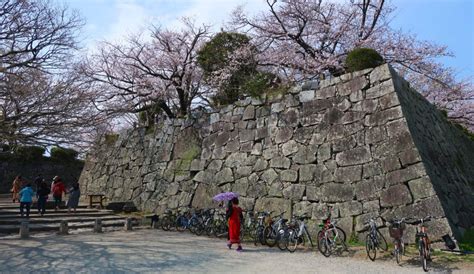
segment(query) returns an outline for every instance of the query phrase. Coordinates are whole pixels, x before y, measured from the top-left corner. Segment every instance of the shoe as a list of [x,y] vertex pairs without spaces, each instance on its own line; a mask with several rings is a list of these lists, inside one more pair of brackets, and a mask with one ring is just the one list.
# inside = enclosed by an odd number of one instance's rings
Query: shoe
[[231,249],[232,245],[233,244],[227,244],[228,249]]
[[241,246],[240,246],[235,250],[238,252],[242,252],[243,250]]

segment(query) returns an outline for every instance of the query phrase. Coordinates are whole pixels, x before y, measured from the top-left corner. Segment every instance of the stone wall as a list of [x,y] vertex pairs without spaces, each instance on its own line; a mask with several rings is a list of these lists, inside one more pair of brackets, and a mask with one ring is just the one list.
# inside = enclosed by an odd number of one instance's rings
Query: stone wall
[[[430,224],[431,234],[436,238],[452,231],[461,231],[473,224],[458,220],[461,216],[473,217],[472,199],[461,206],[451,204],[441,196],[466,191],[465,200],[472,194],[472,186],[462,186],[467,181],[449,180],[444,192],[440,186],[442,179],[432,177],[443,171],[435,160],[428,160],[430,145],[418,143],[432,133],[424,129],[412,134],[413,124],[429,122],[434,131],[437,126],[434,122],[448,124],[444,121],[432,120],[439,112],[423,100],[424,111],[433,112],[420,115],[415,103],[420,97],[410,90],[388,65],[378,67],[322,81],[319,86],[312,82],[292,89],[286,94],[265,100],[248,98],[209,114],[204,113],[188,120],[167,120],[160,122],[153,134],[147,134],[143,128],[122,133],[114,144],[104,144],[89,155],[80,180],[83,190],[90,193],[105,193],[111,201],[132,200],[142,210],[160,212],[190,205],[199,208],[214,206],[211,196],[223,191],[234,191],[241,194],[241,206],[248,210],[271,210],[312,216],[313,222],[318,222],[327,215],[329,205],[333,208],[333,214],[347,233],[356,235],[364,230],[364,222],[370,217],[418,217],[431,215],[435,218]],[[459,158],[466,172],[461,167],[448,176],[462,175],[472,179],[472,165],[467,158]],[[407,240],[414,240],[414,227],[409,227]],[[449,134],[436,137],[442,140],[449,138]],[[441,130],[453,131],[447,126]],[[442,145],[439,149],[448,149]],[[450,155],[456,152],[445,152]]]
[[32,183],[38,174],[42,174],[47,182],[52,182],[52,178],[57,175],[63,178],[64,182],[68,185],[78,181],[82,171],[84,164],[82,161],[65,162],[57,162],[45,157],[34,161],[27,161],[16,159],[3,155],[0,159],[0,193],[9,193],[15,176],[21,174],[26,181]]

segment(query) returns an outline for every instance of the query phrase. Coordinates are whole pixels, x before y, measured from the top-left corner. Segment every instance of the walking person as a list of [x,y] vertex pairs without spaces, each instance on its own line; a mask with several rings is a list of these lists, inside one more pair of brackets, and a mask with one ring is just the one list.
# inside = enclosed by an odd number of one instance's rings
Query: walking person
[[30,210],[33,196],[34,192],[32,188],[31,189],[31,184],[27,184],[20,192],[19,194],[20,196],[20,214],[22,218],[24,215],[24,209],[26,209],[26,217],[29,217]]
[[16,176],[12,184],[11,192],[12,194],[12,200],[14,204],[16,202],[14,201],[19,201],[19,193],[21,190],[23,186],[24,182],[20,174],[17,176]]
[[75,214],[78,206],[80,196],[80,192],[79,183],[75,182],[72,187],[69,191],[69,196],[67,204],[68,209],[68,213],[70,213],[71,209],[73,209]]
[[234,198],[230,201],[232,202],[232,206],[229,208],[228,217],[229,236],[229,240],[227,245],[230,250],[232,246],[232,244],[237,244],[238,246],[237,251],[239,252],[243,250],[241,244],[240,239],[240,235],[241,223],[243,219],[242,209],[238,206],[239,202],[238,198]]
[[51,190],[53,194],[53,197],[55,205],[55,210],[56,212],[59,208],[62,202],[62,194],[66,192],[65,185],[61,179],[60,177],[56,176],[53,179],[52,189]]
[[39,198],[38,194],[38,191],[40,187],[40,185],[44,180],[44,179],[41,174],[37,174],[39,175],[35,178],[34,183],[36,191],[37,198],[38,196]]
[[41,214],[42,217],[45,214],[46,204],[48,197],[51,191],[47,183],[43,180],[40,184],[37,191],[37,195],[38,199],[37,204],[38,210],[38,214]]

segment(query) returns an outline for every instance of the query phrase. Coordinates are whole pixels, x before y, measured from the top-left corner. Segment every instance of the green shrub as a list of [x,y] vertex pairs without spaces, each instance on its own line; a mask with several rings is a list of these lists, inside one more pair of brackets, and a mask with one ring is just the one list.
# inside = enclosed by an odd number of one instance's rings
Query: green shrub
[[68,148],[57,147],[53,147],[51,150],[51,158],[55,160],[62,161],[72,161],[76,159],[78,155],[78,153],[76,150]]
[[[231,54],[241,47],[245,46],[250,44],[250,38],[244,34],[237,33],[231,32],[219,32],[208,42],[199,50],[198,55],[197,61],[199,65],[203,70],[206,77],[210,76],[213,72],[221,69],[228,66],[229,56]],[[251,64],[250,66],[254,67],[256,64]]]
[[255,98],[259,98],[271,88],[276,88],[279,81],[278,77],[272,73],[268,73],[258,72],[247,79],[241,88],[245,91],[245,93]]
[[14,153],[15,157],[20,158],[26,160],[38,160],[42,158],[45,151],[45,148],[38,146],[18,146],[14,151]]
[[[199,66],[203,69],[205,80],[209,83],[213,82],[214,73],[218,72],[228,67],[234,53],[241,48],[250,49],[249,56],[239,56],[238,64],[238,68],[232,68],[232,75],[228,78],[226,82],[222,82],[219,87],[213,87],[219,89],[216,95],[211,98],[214,105],[218,106],[230,104],[244,97],[244,91],[243,86],[247,80],[257,73],[256,66],[256,49],[251,45],[249,37],[243,34],[230,32],[221,32],[216,35],[199,50],[197,59]],[[216,83],[211,84],[216,86]]]
[[373,68],[380,65],[384,63],[384,59],[378,52],[373,49],[367,48],[356,48],[349,52],[346,59],[346,67],[349,72],[357,71],[369,68]]
[[465,251],[474,251],[474,228],[473,228],[466,230],[462,238],[459,243],[460,248]]

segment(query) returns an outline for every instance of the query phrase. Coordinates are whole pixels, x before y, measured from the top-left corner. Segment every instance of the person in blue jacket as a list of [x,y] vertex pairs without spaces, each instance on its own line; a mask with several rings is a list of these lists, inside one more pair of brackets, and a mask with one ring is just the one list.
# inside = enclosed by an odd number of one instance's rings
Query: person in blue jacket
[[24,210],[26,207],[26,217],[29,217],[30,210],[32,202],[32,200],[34,192],[32,188],[31,189],[31,184],[28,183],[19,193],[20,197],[20,214],[22,218],[24,215]]

